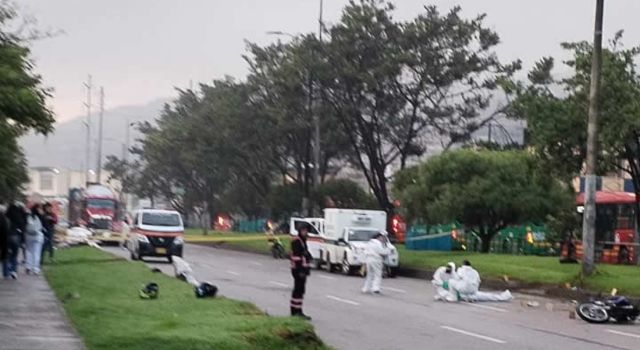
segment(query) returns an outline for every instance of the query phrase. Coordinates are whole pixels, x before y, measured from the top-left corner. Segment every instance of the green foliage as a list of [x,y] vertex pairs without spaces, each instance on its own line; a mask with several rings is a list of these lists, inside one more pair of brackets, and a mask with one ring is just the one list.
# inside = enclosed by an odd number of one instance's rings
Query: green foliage
[[294,215],[301,215],[302,200],[304,193],[298,184],[287,184],[274,187],[270,193],[268,201],[271,212],[271,217],[275,219],[286,219]]
[[406,208],[409,219],[421,219],[431,223],[438,223],[458,221],[477,233],[483,239],[483,251],[488,251],[490,240],[498,231],[508,226],[528,222],[543,222],[549,216],[569,207],[572,197],[570,191],[560,185],[553,176],[539,170],[539,161],[528,153],[515,151],[505,152],[461,150],[446,152],[398,177],[395,187],[398,197]]
[[17,138],[30,130],[46,135],[52,131],[55,120],[53,115],[46,105],[46,100],[50,95],[50,91],[42,86],[42,78],[36,74],[34,65],[30,58],[30,50],[25,39],[13,31],[19,16],[13,7],[7,2],[0,2],[0,162],[2,166],[0,173],[0,198],[5,200],[15,198],[21,191],[23,184],[28,181],[25,158],[17,142]]
[[[325,349],[320,340],[316,337],[311,324],[290,318],[268,317],[253,305],[220,297],[213,299],[197,299],[194,295],[193,288],[177,279],[161,274],[153,274],[143,263],[133,263],[87,247],[62,250],[57,258],[57,264],[45,268],[45,274],[57,297],[63,300],[66,312],[89,350],[110,349],[147,349],[151,347],[157,350],[186,348],[193,349]],[[141,300],[136,291],[151,280],[160,285],[159,298],[154,300]],[[66,295],[77,295],[69,300]]]
[[314,190],[313,197],[316,206],[320,208],[347,208],[370,209],[378,209],[375,198],[362,189],[357,183],[347,179],[338,179],[327,181]]
[[389,199],[387,186],[389,165],[397,160],[404,167],[408,158],[421,155],[426,149],[426,134],[440,136],[447,147],[470,139],[472,134],[502,111],[490,112],[490,104],[499,81],[507,78],[520,67],[519,61],[505,65],[500,63],[494,50],[499,41],[498,35],[483,24],[484,14],[471,19],[461,18],[461,8],[456,7],[446,14],[440,14],[435,6],[425,7],[425,11],[406,23],[393,20],[394,5],[377,0],[351,1],[345,8],[339,22],[327,31],[331,40],[322,47],[327,66],[322,72],[324,96],[340,120],[342,126],[347,133],[355,155],[353,161],[364,173],[380,207],[392,213],[393,207]]

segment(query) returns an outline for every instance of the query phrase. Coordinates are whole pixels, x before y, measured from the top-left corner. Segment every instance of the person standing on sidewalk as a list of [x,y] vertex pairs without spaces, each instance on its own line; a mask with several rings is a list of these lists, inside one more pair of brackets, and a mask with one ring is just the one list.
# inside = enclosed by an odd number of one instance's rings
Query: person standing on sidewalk
[[306,286],[306,280],[310,273],[310,269],[309,264],[311,259],[311,255],[308,250],[307,243],[307,239],[309,228],[306,224],[298,229],[298,235],[292,238],[290,258],[291,266],[291,271],[294,281],[294,286],[291,297],[290,306],[292,316],[300,317],[307,320],[311,320],[311,318],[303,313],[303,302]]
[[46,252],[48,252],[50,261],[52,262],[54,257],[54,246],[53,242],[55,233],[55,226],[58,220],[56,215],[53,211],[53,207],[50,203],[46,203],[43,207],[44,211],[44,214],[42,218],[43,222],[42,223],[44,227],[44,241],[41,256],[41,262],[44,262],[44,256]]
[[6,216],[9,222],[9,230],[7,240],[7,254],[6,264],[4,264],[3,273],[4,277],[10,277],[17,280],[18,274],[18,257],[23,239],[26,222],[26,217],[24,208],[17,203],[13,203],[7,208]]
[[44,237],[43,214],[40,204],[35,204],[31,209],[31,213],[27,216],[27,220],[25,232],[26,252],[26,269],[28,275],[32,273],[38,275],[40,272],[40,261],[44,239]]

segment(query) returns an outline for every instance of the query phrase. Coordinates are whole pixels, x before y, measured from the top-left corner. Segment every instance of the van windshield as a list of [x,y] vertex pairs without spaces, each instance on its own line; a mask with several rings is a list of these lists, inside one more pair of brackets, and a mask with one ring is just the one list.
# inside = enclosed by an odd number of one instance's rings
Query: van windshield
[[379,231],[367,230],[350,230],[349,233],[349,241],[368,241],[374,237],[375,235],[379,233]]
[[181,222],[179,214],[173,213],[142,213],[142,225],[157,226],[173,227],[177,226],[181,226]]

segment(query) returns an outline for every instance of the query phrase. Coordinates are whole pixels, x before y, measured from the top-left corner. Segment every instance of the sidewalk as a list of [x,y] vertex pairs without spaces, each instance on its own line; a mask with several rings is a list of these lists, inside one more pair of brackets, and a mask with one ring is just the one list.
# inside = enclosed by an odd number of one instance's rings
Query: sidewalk
[[31,276],[21,275],[19,280],[0,280],[0,350],[84,350],[84,345],[71,326],[63,312],[62,308],[43,276]]

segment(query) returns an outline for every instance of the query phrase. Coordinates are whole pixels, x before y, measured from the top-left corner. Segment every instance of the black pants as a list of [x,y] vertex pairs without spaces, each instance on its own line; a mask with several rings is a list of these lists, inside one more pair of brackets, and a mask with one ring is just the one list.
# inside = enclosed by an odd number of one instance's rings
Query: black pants
[[307,276],[305,272],[297,271],[292,269],[292,274],[294,281],[294,287],[292,292],[290,305],[291,311],[291,315],[298,315],[303,313],[302,309],[303,305],[303,299],[305,292],[306,282]]
[[45,235],[41,255],[41,261],[44,261],[44,257],[46,252],[49,252],[49,259],[53,259],[54,255],[53,236],[51,235]]

